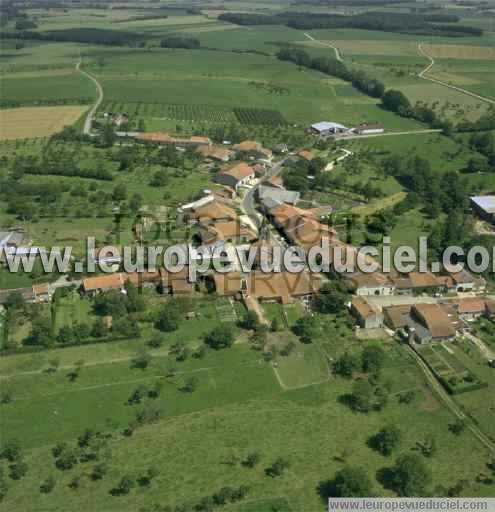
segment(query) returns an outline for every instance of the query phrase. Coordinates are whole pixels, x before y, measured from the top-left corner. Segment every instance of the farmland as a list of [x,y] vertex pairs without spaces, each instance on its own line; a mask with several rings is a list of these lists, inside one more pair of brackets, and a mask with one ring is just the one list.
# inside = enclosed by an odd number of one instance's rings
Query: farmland
[[[69,126],[75,123],[87,108],[79,106],[61,106],[59,107],[42,107],[11,109],[5,109],[0,112],[1,125],[0,132],[0,140],[26,139],[29,138],[46,137],[58,132],[65,126]],[[37,120],[33,124],[33,119]]]

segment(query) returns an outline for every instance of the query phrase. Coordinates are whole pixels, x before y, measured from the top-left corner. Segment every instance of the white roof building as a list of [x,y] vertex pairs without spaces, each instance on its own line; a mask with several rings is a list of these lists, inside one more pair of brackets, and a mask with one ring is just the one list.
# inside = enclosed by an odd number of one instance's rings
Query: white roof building
[[345,126],[339,123],[322,121],[324,122],[319,122],[311,125],[312,130],[318,133],[332,133],[348,131],[349,129]]

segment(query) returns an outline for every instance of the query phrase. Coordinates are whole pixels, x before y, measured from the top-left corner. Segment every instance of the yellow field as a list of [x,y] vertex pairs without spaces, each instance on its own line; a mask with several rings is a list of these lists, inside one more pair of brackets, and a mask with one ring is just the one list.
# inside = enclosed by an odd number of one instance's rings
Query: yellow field
[[83,113],[89,107],[85,106],[60,106],[56,107],[32,107],[8,109],[4,109],[0,110],[0,140],[11,140],[25,138],[32,138],[49,136],[59,131],[65,126],[73,124]]
[[436,45],[426,44],[422,46],[426,52],[434,58],[445,58],[473,60],[495,60],[495,48],[491,47],[460,45]]

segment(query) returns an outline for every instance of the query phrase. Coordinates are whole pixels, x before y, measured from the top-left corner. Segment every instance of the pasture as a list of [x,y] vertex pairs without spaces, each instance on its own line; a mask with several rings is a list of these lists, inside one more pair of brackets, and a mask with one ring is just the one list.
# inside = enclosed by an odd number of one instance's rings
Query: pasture
[[[394,382],[393,393],[385,412],[364,415],[351,412],[338,398],[350,390],[353,381],[338,379],[292,391],[282,391],[270,366],[258,361],[258,354],[241,345],[228,350],[208,353],[204,359],[179,363],[157,354],[148,370],[131,370],[127,362],[111,363],[103,358],[93,366],[86,364],[75,382],[67,383],[65,367],[54,373],[20,374],[7,380],[16,398],[13,403],[1,406],[7,433],[14,433],[22,440],[29,469],[25,478],[11,485],[3,504],[4,510],[38,511],[49,499],[38,490],[41,480],[52,474],[58,482],[49,497],[51,511],[64,510],[69,499],[73,511],[92,509],[135,511],[137,506],[148,508],[153,504],[192,504],[223,485],[249,485],[247,501],[227,509],[240,512],[270,510],[272,504],[284,504],[283,510],[324,510],[324,504],[316,491],[319,482],[334,475],[344,464],[363,465],[371,477],[389,462],[366,446],[367,438],[391,421],[403,431],[400,451],[407,451],[429,437],[434,436],[438,447],[437,453],[429,462],[436,484],[446,484],[482,471],[487,457],[467,432],[461,440],[447,431],[453,419],[429,394],[420,375],[399,348],[391,350],[385,376]],[[105,459],[110,469],[102,481],[96,482],[84,476],[76,490],[67,486],[74,477],[89,472],[93,464],[82,463],[67,472],[55,469],[50,451],[56,441],[71,441],[87,427],[109,432],[108,448],[112,455]],[[162,382],[162,390],[155,404],[162,412],[163,420],[138,428],[130,438],[121,435],[122,428],[141,407],[125,403],[138,385],[152,386],[157,382]],[[108,492],[125,473],[138,475],[154,464],[161,472],[149,488],[135,488],[128,496],[114,497]],[[281,477],[272,480],[263,471],[279,456],[288,457],[291,468]],[[191,394],[178,390],[183,380],[193,375],[198,379],[198,389]],[[240,463],[248,453],[259,452],[261,463],[252,470]],[[398,404],[395,393],[414,389],[414,405]],[[481,496],[494,492],[490,486],[473,483],[467,494]],[[173,365],[179,370],[173,380],[164,380],[161,368]],[[386,497],[392,493],[374,481],[375,491]],[[89,355],[94,347],[77,347],[63,352],[84,351]],[[452,455],[463,460],[463,465],[451,465]]]
[[55,107],[28,107],[12,109],[4,109],[0,110],[0,141],[31,138],[46,137],[58,132],[66,126],[70,126],[79,119],[86,109],[84,106],[59,106]]

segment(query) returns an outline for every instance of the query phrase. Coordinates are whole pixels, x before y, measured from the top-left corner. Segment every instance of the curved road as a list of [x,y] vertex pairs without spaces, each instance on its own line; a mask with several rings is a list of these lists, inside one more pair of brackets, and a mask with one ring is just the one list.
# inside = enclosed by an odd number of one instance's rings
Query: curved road
[[422,47],[421,43],[418,43],[418,49],[419,53],[430,61],[426,68],[423,69],[417,76],[422,79],[438,84],[465,94],[480,100],[491,104],[495,104],[495,100],[476,94],[467,90],[447,83],[437,79],[425,76],[425,74],[431,70],[435,63],[435,61]]
[[308,33],[304,33],[305,36],[312,41],[313,41],[326,47],[328,47],[334,50],[336,57],[336,58],[339,62],[343,62],[343,59],[342,59],[339,51],[338,48],[327,42],[320,41],[315,39],[310,35]]
[[90,135],[91,131],[92,123],[94,116],[97,110],[101,104],[103,100],[103,89],[101,85],[97,80],[97,79],[87,72],[81,69],[82,59],[82,55],[76,65],[76,70],[91,80],[95,85],[98,93],[98,97],[95,103],[88,113],[84,123],[83,133],[86,135]]
[[444,389],[426,364],[413,348],[406,344],[406,348],[417,363],[420,368],[423,372],[430,387],[441,401],[451,412],[455,417],[464,422],[466,426],[481,443],[492,452],[495,452],[495,443],[472,421],[470,417],[465,414],[458,405]]

